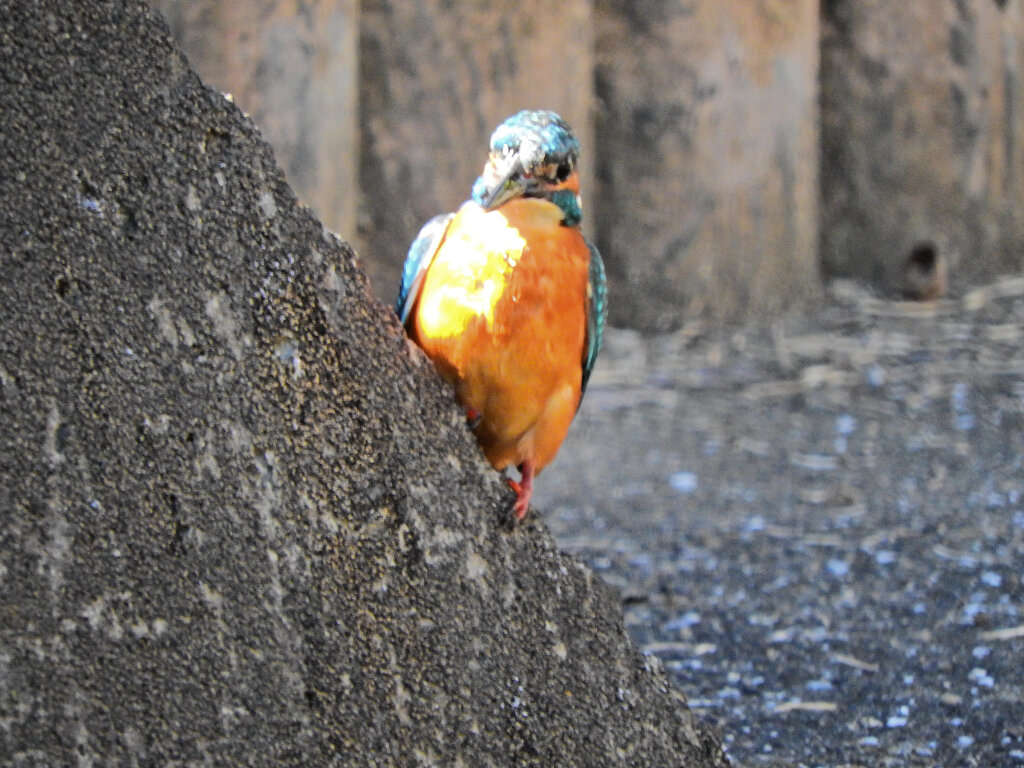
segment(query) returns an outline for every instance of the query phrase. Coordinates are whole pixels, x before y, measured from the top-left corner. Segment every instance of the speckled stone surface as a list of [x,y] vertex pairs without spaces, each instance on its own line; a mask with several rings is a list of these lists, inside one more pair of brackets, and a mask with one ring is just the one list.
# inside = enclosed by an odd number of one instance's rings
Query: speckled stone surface
[[533,522],[511,533],[501,523],[511,495],[482,459],[449,395],[420,354],[410,349],[390,312],[371,299],[352,252],[300,207],[255,129],[232,104],[199,83],[155,16],[138,3],[8,2],[0,19],[0,260],[0,763],[7,765],[710,766],[724,763],[716,737],[692,718],[653,661],[643,659],[627,637],[616,596]]

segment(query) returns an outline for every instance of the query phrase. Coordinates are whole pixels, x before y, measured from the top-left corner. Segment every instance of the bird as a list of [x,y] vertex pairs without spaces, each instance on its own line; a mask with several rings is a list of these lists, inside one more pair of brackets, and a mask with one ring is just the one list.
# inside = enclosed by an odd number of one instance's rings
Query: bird
[[410,338],[424,351],[442,377],[452,385],[486,458],[499,473],[515,467],[521,479],[505,478],[517,495],[510,511],[512,525],[520,522],[528,512],[536,475],[554,459],[577,412],[602,344],[607,308],[606,275],[601,255],[582,233],[579,171],[580,143],[567,123],[555,111],[523,110],[503,121],[491,135],[487,160],[467,199],[456,212],[436,216],[424,225],[408,250],[395,309]]

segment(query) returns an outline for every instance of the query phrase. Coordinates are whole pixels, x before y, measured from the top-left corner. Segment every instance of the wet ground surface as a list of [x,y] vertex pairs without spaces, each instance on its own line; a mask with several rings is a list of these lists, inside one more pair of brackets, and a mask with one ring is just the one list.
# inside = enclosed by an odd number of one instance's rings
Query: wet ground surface
[[694,326],[668,336],[645,338],[627,331],[612,332],[576,423],[558,459],[539,479],[535,503],[560,542],[622,591],[627,625],[643,651],[658,657],[699,715],[721,728],[731,758],[739,765],[850,766],[1024,766],[1024,279],[1005,279],[951,300],[923,305],[880,301],[849,285],[839,286],[821,310],[766,327],[712,334]]

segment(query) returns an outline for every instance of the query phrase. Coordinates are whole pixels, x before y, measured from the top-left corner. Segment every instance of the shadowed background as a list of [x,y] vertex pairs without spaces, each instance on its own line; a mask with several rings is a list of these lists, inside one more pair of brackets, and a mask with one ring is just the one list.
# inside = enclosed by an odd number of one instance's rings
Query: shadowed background
[[[612,322],[648,330],[673,328],[693,317],[746,320],[798,306],[833,276],[856,277],[885,292],[899,289],[905,260],[916,246],[931,244],[949,262],[952,285],[974,284],[1020,266],[1024,232],[1024,115],[1020,79],[1024,66],[1024,11],[1015,0],[912,0],[896,4],[867,0],[698,0],[686,3],[597,0],[403,3],[386,0],[279,0],[261,3],[155,0],[196,68],[210,83],[232,93],[269,139],[299,195],[340,235],[356,245],[380,298],[391,301],[407,246],[429,216],[458,207],[481,166],[489,133],[504,117],[523,107],[554,108],[574,126],[584,146],[585,224],[605,256],[612,285]],[[358,198],[340,193],[357,184]]]

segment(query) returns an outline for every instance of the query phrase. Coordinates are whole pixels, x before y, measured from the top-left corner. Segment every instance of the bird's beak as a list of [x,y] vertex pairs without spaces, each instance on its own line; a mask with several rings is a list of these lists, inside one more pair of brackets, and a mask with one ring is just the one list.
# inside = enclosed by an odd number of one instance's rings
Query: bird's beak
[[523,170],[518,154],[514,153],[502,158],[492,158],[486,174],[496,180],[493,184],[487,184],[491,191],[483,201],[482,205],[485,210],[494,210],[510,200],[523,195],[530,186],[530,180],[522,175]]

